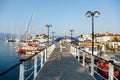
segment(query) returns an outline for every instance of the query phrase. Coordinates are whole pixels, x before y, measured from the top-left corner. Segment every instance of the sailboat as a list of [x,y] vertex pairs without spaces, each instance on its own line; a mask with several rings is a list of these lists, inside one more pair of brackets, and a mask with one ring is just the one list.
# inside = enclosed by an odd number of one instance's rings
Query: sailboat
[[31,40],[31,34],[30,36],[31,32],[31,26],[30,28],[33,17],[33,13],[32,15],[29,22],[25,32],[23,36],[21,41],[21,45],[18,46],[18,51],[17,49],[18,53],[23,54],[34,54],[35,51],[37,51],[37,46],[38,46],[40,45],[36,42],[33,42],[32,38]]

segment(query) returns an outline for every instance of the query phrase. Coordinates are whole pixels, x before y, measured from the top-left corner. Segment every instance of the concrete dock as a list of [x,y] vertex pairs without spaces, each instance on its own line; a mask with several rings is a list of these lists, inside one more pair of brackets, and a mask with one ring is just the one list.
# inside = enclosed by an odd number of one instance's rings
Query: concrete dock
[[84,69],[86,68],[83,68],[81,64],[74,58],[72,54],[70,54],[70,49],[66,48],[63,49],[63,52],[60,52],[59,48],[56,48],[53,52],[48,59],[46,63],[43,67],[41,71],[36,78],[36,80],[94,80],[94,79],[90,74],[90,73],[86,72],[88,71]]

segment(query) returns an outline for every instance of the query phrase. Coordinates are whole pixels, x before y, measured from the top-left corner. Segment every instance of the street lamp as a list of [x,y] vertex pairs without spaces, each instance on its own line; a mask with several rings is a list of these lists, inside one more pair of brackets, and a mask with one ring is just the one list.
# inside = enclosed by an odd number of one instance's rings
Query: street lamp
[[54,43],[54,36],[55,32],[52,32],[52,36],[53,36],[52,42]]
[[48,28],[48,47],[49,45],[49,28],[53,26],[49,24],[48,26],[48,24],[44,25]]
[[92,17],[92,55],[94,55],[94,16],[97,17],[101,14],[97,11],[94,12],[88,11],[86,14],[87,17]]
[[91,75],[94,76],[94,55],[93,57],[94,53],[94,17],[97,17],[101,14],[97,11],[94,12],[88,11],[86,14],[87,17],[92,17],[92,49],[91,62]]
[[71,33],[71,43],[72,45],[72,37],[73,33],[72,32],[75,30],[71,29],[69,30]]

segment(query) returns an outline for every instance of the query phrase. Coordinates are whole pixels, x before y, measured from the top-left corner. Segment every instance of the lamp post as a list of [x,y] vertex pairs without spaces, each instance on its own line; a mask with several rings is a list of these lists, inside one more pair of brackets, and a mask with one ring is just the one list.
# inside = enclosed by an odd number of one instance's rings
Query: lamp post
[[94,76],[94,55],[93,57],[94,53],[94,17],[97,17],[101,14],[97,11],[94,12],[88,11],[86,14],[87,17],[92,17],[92,49],[91,62],[91,75]]
[[72,37],[73,33],[72,32],[75,30],[71,29],[69,30],[71,33],[71,43],[72,45]]
[[55,32],[52,32],[52,36],[53,36],[52,42],[54,43],[54,36]]
[[97,11],[94,12],[88,11],[86,14],[87,17],[92,17],[92,55],[94,55],[93,52],[94,54],[93,50],[94,52],[94,16],[97,17],[101,14]]
[[48,28],[48,47],[49,45],[49,28],[53,26],[49,24],[48,26],[48,24],[44,25]]

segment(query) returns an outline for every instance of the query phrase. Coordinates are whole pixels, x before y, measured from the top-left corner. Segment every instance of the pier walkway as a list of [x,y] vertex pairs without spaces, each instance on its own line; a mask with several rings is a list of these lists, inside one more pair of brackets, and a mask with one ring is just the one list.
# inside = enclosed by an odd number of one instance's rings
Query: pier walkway
[[46,64],[45,64],[40,72],[40,74],[39,72],[35,80],[94,80],[94,78],[90,75],[91,74],[87,72],[85,68],[83,68],[81,64],[76,60],[72,54],[70,54],[70,49],[66,48],[65,47],[61,53],[59,48],[55,48],[55,49],[50,56],[47,61]]

